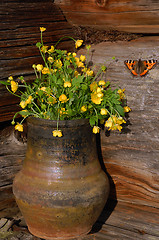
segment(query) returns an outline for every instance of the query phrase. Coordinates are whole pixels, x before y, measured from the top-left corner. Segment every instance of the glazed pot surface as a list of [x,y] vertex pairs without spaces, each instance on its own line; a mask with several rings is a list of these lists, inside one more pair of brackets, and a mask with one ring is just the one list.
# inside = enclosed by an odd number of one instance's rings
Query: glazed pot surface
[[25,219],[31,233],[41,238],[48,239],[75,238],[88,233],[99,216],[107,200],[109,191],[109,183],[106,175],[102,170],[98,158],[96,144],[96,137],[93,133],[88,121],[86,120],[81,120],[59,121],[59,128],[64,133],[62,138],[53,137],[52,131],[56,129],[56,121],[31,118],[28,121],[28,139],[26,156],[22,169],[17,175],[14,181],[13,190],[18,205]]

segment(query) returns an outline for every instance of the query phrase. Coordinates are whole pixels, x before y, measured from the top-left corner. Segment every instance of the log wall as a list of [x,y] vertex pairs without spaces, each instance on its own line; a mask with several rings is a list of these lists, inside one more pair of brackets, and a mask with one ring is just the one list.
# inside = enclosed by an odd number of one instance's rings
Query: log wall
[[[65,36],[73,35],[72,31],[72,27],[68,24],[65,18],[62,14],[60,9],[50,0],[35,0],[31,1],[23,0],[25,1],[17,0],[2,0],[0,3],[0,80],[7,80],[8,76],[12,75],[16,77],[21,75],[25,76],[25,79],[32,79],[34,75],[32,67],[33,64],[38,64],[41,59],[38,50],[35,45],[40,39],[40,27],[46,27],[47,31],[43,33],[45,43],[48,44],[55,43],[60,37]],[[17,109],[16,103],[20,100],[9,94],[1,84],[0,87],[0,121],[6,121],[12,118]],[[67,50],[72,48],[72,42],[65,39],[64,46]]]
[[94,27],[100,29],[106,29],[112,28],[116,30],[123,31],[138,33],[154,33],[159,34],[159,4],[157,0],[148,0],[150,1],[144,0],[105,0],[84,0],[80,1],[72,0],[55,0],[55,3],[60,6],[68,21],[75,25],[81,26],[85,26]]
[[[96,65],[100,63],[105,62],[108,66],[106,78],[113,84],[126,89],[127,101],[132,110],[129,114],[128,122],[128,126],[120,133],[112,131],[108,137],[105,131],[101,131],[101,146],[102,152],[101,156],[110,179],[111,185],[111,190],[110,199],[107,206],[100,219],[104,224],[99,238],[112,239],[159,239],[159,150],[159,97],[158,93],[159,85],[158,79],[159,69],[158,65],[153,69],[144,77],[134,77],[124,64],[124,60],[147,59],[153,59],[158,60],[159,52],[159,37],[144,37],[128,42],[118,42],[114,43],[108,42],[103,42],[96,45],[92,45],[92,60]],[[81,49],[78,54],[85,54],[87,50]],[[108,218],[107,210],[109,209],[113,209]],[[112,231],[116,232],[114,237]],[[115,56],[115,60],[111,59]]]

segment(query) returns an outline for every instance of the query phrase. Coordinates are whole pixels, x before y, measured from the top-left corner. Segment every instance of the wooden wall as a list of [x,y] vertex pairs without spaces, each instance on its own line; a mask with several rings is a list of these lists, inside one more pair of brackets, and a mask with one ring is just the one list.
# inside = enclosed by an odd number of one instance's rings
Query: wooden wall
[[[112,131],[108,137],[106,131],[101,131],[101,147],[102,151],[101,156],[105,164],[105,167],[110,178],[111,186],[111,192],[109,201],[100,219],[101,223],[104,223],[102,230],[98,236],[101,239],[155,239],[159,239],[159,148],[159,83],[158,79],[159,71],[159,64],[144,77],[134,77],[124,64],[124,60],[137,59],[153,59],[158,60],[159,52],[159,37],[143,37],[132,41],[108,42],[103,42],[92,46],[92,61],[97,65],[100,63],[105,62],[108,67],[106,77],[114,86],[119,86],[126,89],[127,101],[132,110],[129,114],[128,125],[121,133]],[[81,49],[78,54],[85,54],[87,50]],[[107,211],[110,211],[110,217],[109,215]],[[111,59],[115,56],[115,60]]]
[[[124,60],[128,59],[154,59],[159,61],[159,36],[148,36],[129,41],[124,40],[115,42],[108,41],[92,45],[92,59],[95,64],[104,63],[108,66],[107,70],[106,79],[110,81],[114,84],[126,89],[128,104],[132,110],[129,115],[129,123],[122,133],[111,132],[109,137],[103,130],[101,133],[101,138],[100,142],[101,146],[100,160],[104,162],[103,168],[106,168],[110,180],[111,188],[110,196],[106,206],[97,223],[94,228],[95,233],[93,239],[102,240],[113,240],[137,240],[135,239],[155,240],[159,239],[159,166],[158,162],[159,156],[159,136],[158,132],[159,126],[159,93],[158,95],[159,83],[158,79],[159,71],[159,64],[144,77],[133,77],[128,69],[124,66]],[[17,76],[24,75],[28,80],[33,78],[32,63],[38,63],[39,59],[35,45],[39,38],[39,27],[43,26],[47,28],[45,35],[47,43],[54,42],[60,37],[64,35],[72,35],[74,31],[71,26],[66,20],[58,6],[50,0],[34,0],[30,1],[4,0],[0,3],[0,49],[1,55],[0,76],[0,80],[6,80],[10,74]],[[88,23],[93,27],[92,17],[96,12],[96,16],[102,16],[98,23],[98,27],[103,27],[109,15],[112,20],[112,27],[117,26],[123,30],[129,30],[133,32],[142,32],[153,33],[157,32],[158,20],[159,10],[157,10],[157,1],[148,1],[142,0],[130,1],[118,1],[114,0],[104,1],[67,1],[59,1],[55,3],[65,4],[66,16],[68,12],[72,12],[77,25],[84,26]],[[17,99],[10,96],[5,90],[3,86],[0,86],[0,120],[1,124],[0,131],[0,217],[13,217],[17,214],[18,210],[12,194],[12,182],[15,175],[21,168],[25,153],[27,140],[26,135],[17,133],[10,124],[10,120],[17,108]],[[66,41],[63,43],[66,48],[72,49],[72,42]],[[114,26],[114,22],[117,16],[123,16],[118,24]],[[135,8],[139,21],[135,23],[133,15]],[[78,54],[86,54],[85,49],[81,49]],[[130,19],[125,7],[129,7],[130,15]],[[141,21],[140,15],[147,19],[145,22]],[[83,14],[83,7],[85,10],[87,5],[87,12]],[[111,58],[115,56],[115,61]],[[112,14],[111,9],[115,12]],[[106,7],[105,3],[109,5]],[[154,17],[152,20],[152,13]]]
[[83,0],[79,1],[75,0],[55,0],[55,3],[60,6],[62,10],[68,21],[75,25],[82,26],[87,26],[96,28],[101,29],[107,29],[112,28],[116,30],[123,31],[138,33],[154,33],[159,34],[159,22],[158,1],[156,0],[112,0]]
[[[50,0],[2,0],[0,3],[0,80],[7,80],[8,76],[12,75],[16,77],[21,75],[25,76],[25,79],[31,79],[34,77],[33,73],[32,64],[38,64],[41,58],[40,57],[38,50],[35,45],[40,39],[40,27],[45,27],[48,29],[44,34],[44,40],[46,44],[55,43],[61,37],[65,35],[72,35],[72,28],[67,22],[65,18],[62,14],[60,9]],[[15,98],[9,94],[1,84],[0,86],[0,121],[5,121],[10,120],[17,108],[15,104],[20,100]],[[65,39],[64,47],[70,49],[73,43]]]
[[[22,75],[28,80],[33,79],[34,77],[34,72],[32,68],[32,64],[39,64],[40,59],[38,50],[35,45],[40,39],[40,27],[46,27],[47,31],[44,34],[44,42],[49,45],[53,44],[61,37],[65,35],[73,36],[72,26],[67,22],[60,9],[50,0],[2,0],[0,3],[0,80],[6,80],[11,75],[15,77]],[[14,97],[7,91],[3,85],[0,85],[0,217],[12,217],[17,211],[16,205],[12,193],[12,182],[15,175],[21,168],[26,149],[25,136],[16,134],[11,124],[11,119],[18,108],[19,98]],[[64,40],[61,46],[67,49],[72,49],[72,41]]]

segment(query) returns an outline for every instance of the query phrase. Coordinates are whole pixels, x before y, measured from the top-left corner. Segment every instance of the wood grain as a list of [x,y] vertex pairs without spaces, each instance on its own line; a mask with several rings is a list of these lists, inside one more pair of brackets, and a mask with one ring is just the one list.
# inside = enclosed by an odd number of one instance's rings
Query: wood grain
[[[0,80],[6,80],[11,75],[15,77],[15,79],[21,75],[25,77],[26,80],[35,79],[34,72],[31,65],[41,63],[41,59],[37,47],[35,46],[38,41],[40,41],[40,27],[46,27],[47,31],[43,33],[44,37],[44,43],[50,46],[52,44],[53,44],[63,36],[73,36],[72,27],[66,20],[58,6],[53,3],[53,1],[49,0],[42,1],[42,0],[25,1],[15,0],[4,0],[0,2],[0,72]],[[12,119],[13,115],[18,109],[19,99],[12,96],[6,91],[2,85],[0,85],[0,122],[6,121]],[[64,39],[59,47],[67,49],[72,49],[72,41]]]
[[[114,43],[106,42],[100,43],[96,45],[92,45],[92,53],[91,60],[97,65],[105,62],[107,69],[105,80],[109,80],[114,87],[119,86],[126,89],[125,92],[127,96],[127,104],[133,110],[129,113],[128,124],[121,133],[112,131],[109,136],[105,129],[101,131],[101,151],[100,158],[104,163],[111,182],[111,188],[110,199],[116,203],[108,219],[110,206],[104,214],[105,223],[103,231],[99,238],[104,239],[159,239],[159,233],[158,227],[159,221],[159,165],[158,161],[159,157],[159,136],[158,132],[159,126],[159,97],[158,93],[159,85],[158,79],[159,69],[158,65],[153,69],[144,77],[133,77],[124,64],[124,60],[147,59],[153,59],[158,60],[159,50],[158,37],[146,37],[128,42],[118,42]],[[81,49],[77,54],[86,54],[86,49]],[[111,58],[115,56],[115,61]],[[131,236],[131,231],[133,232]]]
[[109,1],[103,0],[84,0],[80,1],[72,0],[55,0],[55,3],[60,6],[63,12],[66,17],[72,24],[80,26],[87,26],[94,27],[100,29],[107,29],[112,28],[121,31],[131,32],[138,33],[158,33],[159,21],[159,17],[158,19],[159,13],[158,2],[152,0],[148,1],[144,0],[136,0],[138,1],[130,0],[107,0]]

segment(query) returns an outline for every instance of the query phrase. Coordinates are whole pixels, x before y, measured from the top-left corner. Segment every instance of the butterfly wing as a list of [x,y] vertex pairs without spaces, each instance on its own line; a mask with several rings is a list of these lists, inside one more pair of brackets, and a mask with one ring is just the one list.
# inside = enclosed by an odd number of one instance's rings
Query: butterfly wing
[[143,61],[139,60],[140,75],[141,76],[145,76],[148,72],[148,71],[154,67],[157,63],[157,60],[145,60]]
[[128,60],[124,61],[124,62],[127,67],[135,77],[136,76],[138,75],[138,61],[136,60]]

